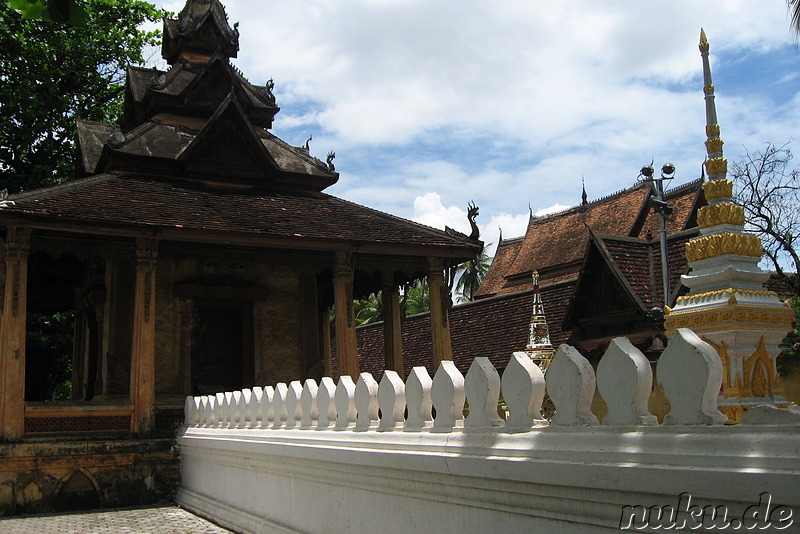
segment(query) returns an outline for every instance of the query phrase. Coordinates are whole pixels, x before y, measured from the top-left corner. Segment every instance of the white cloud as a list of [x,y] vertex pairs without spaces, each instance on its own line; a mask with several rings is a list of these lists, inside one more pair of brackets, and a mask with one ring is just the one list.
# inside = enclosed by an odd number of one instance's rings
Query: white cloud
[[470,226],[467,219],[467,213],[463,210],[455,206],[444,206],[438,193],[434,192],[430,192],[415,198],[413,204],[414,212],[412,220],[434,228],[443,229],[447,226],[464,233],[470,234]]
[[[460,2],[456,0],[308,0],[300,2],[245,0],[223,0],[231,22],[240,21],[240,54],[235,63],[256,84],[274,77],[280,111],[273,131],[291,144],[301,144],[313,133],[312,153],[322,158],[328,150],[336,150],[340,182],[329,191],[345,198],[441,228],[446,224],[467,233],[466,204],[472,199],[480,206],[488,237],[499,223],[505,237],[524,233],[529,203],[533,211],[580,203],[582,174],[591,200],[632,185],[643,163],[672,161],[678,169],[676,185],[697,177],[704,157],[704,109],[698,39],[703,26],[710,40],[719,115],[728,158],[734,160],[742,145],[757,146],[766,141],[784,142],[794,135],[800,122],[800,92],[796,83],[797,57],[783,0],[756,2],[746,0],[646,2],[630,0],[595,0]],[[739,72],[747,57],[767,52],[792,56],[776,71]],[[737,91],[756,75],[762,88],[782,87],[780,95]],[[171,0],[162,4],[177,12],[184,2]]]

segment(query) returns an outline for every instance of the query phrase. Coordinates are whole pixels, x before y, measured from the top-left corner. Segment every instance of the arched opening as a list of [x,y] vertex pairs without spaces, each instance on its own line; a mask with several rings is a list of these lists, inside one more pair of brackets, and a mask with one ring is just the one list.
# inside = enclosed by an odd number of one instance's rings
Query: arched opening
[[100,508],[101,504],[100,496],[95,483],[87,474],[80,470],[76,470],[72,474],[61,487],[54,501],[54,508],[56,512],[63,512],[81,510],[87,510]]

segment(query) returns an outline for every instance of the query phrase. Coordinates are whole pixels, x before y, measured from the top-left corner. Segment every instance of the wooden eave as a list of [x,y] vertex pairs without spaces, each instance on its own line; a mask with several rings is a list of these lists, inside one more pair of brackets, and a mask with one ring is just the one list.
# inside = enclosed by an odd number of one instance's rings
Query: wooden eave
[[471,260],[478,252],[481,246],[473,245],[475,253],[467,252],[463,246],[436,245],[408,245],[400,243],[392,243],[313,238],[308,238],[301,236],[272,236],[264,234],[219,230],[161,226],[132,223],[110,223],[104,222],[99,227],[97,221],[73,219],[69,220],[59,217],[8,212],[0,209],[0,223],[10,226],[20,226],[41,230],[82,234],[86,235],[135,238],[140,237],[154,237],[160,240],[178,243],[189,243],[213,245],[229,245],[297,250],[322,251],[342,251],[385,256],[416,257],[437,257],[461,262]]
[[592,259],[592,249],[596,250],[605,265],[610,271],[615,279],[625,291],[634,304],[634,308],[643,319],[647,318],[648,310],[638,295],[633,289],[624,275],[619,269],[604,244],[601,237],[596,234],[590,229],[590,238],[586,248],[583,261],[574,292],[564,316],[563,325],[563,330],[570,330],[577,324],[582,324],[582,319],[576,319],[574,316],[577,311],[577,303],[581,301],[580,293],[584,284],[588,284],[594,273],[589,267],[589,263]]

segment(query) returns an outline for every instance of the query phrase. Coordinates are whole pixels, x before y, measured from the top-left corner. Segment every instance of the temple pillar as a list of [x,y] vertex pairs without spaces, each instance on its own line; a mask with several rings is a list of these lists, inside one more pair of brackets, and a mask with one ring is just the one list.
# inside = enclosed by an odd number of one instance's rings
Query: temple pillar
[[336,318],[335,325],[336,342],[340,376],[349,375],[356,381],[359,376],[359,369],[358,352],[353,303],[353,276],[352,255],[344,252],[336,252],[333,270],[334,301]]
[[395,370],[400,376],[404,378],[404,373],[402,345],[401,315],[400,306],[400,299],[397,287],[392,284],[390,279],[384,282],[382,290],[382,299],[384,334],[385,365],[385,369]]
[[428,258],[429,270],[428,277],[430,304],[430,311],[432,334],[432,341],[434,368],[437,369],[442,360],[452,360],[452,350],[448,316],[450,304],[450,295],[444,279],[444,268],[441,258]]
[[133,337],[131,361],[131,400],[134,406],[134,416],[132,421],[131,430],[141,436],[147,436],[152,433],[154,424],[155,386],[155,296],[157,253],[157,239],[137,238],[134,297]]
[[3,441],[18,441],[24,434],[24,401],[27,283],[28,268],[27,264],[31,231],[29,228],[9,227],[7,231],[3,262],[5,267],[4,286],[2,305],[2,320],[0,320],[0,368],[2,372],[0,379],[0,426]]

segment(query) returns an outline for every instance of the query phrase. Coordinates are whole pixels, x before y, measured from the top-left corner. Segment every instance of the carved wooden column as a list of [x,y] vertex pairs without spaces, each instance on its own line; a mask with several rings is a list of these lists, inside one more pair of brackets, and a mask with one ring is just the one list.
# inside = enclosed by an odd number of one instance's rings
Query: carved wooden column
[[430,294],[430,311],[432,334],[432,342],[434,362],[434,368],[437,369],[442,360],[452,360],[452,350],[448,316],[450,304],[450,297],[444,278],[444,268],[441,258],[428,258],[429,269],[428,280]]
[[180,355],[178,379],[178,390],[187,395],[192,395],[191,374],[191,363],[193,316],[193,301],[188,299],[180,299],[179,304],[180,330]]
[[397,287],[392,284],[390,279],[384,282],[382,290],[382,299],[384,330],[385,369],[395,370],[404,379],[403,362],[400,299]]
[[26,319],[28,259],[31,232],[30,228],[9,227],[7,231],[4,262],[5,268],[3,301],[2,302],[2,319],[0,323],[0,368],[2,372],[0,379],[0,417],[3,441],[17,441],[24,435],[24,402]]
[[157,254],[157,240],[153,239],[137,238],[134,298],[133,338],[131,362],[131,399],[134,405],[134,415],[132,423],[132,431],[143,437],[152,433],[154,425],[155,379],[155,293]]
[[348,375],[357,381],[359,374],[359,367],[357,341],[353,305],[353,277],[352,254],[336,251],[333,269],[334,303],[336,316],[335,325],[337,352],[339,363],[339,376]]

